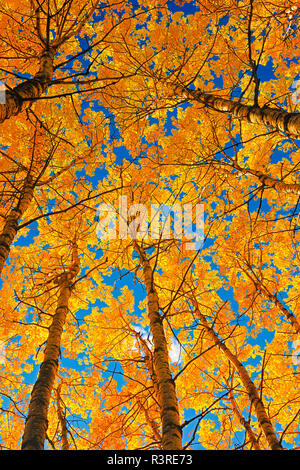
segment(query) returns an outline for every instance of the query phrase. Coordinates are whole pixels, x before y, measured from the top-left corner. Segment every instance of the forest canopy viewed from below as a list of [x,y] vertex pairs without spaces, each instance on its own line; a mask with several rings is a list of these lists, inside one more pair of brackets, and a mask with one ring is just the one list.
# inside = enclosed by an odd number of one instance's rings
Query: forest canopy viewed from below
[[95,451],[234,451],[300,450],[300,325],[299,228],[300,204],[300,98],[299,37],[300,3],[288,0],[115,0],[2,0],[0,8],[0,196],[0,450]]

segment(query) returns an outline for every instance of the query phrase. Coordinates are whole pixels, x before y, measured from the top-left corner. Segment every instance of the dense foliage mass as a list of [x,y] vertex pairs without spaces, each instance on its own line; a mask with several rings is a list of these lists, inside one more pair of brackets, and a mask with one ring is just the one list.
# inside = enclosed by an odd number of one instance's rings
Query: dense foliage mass
[[0,272],[1,408],[0,443],[2,449],[170,449],[271,450],[299,448],[300,287],[299,268],[299,144],[300,130],[299,31],[300,6],[293,0],[114,1],[84,0],[3,0],[0,7],[0,121]]

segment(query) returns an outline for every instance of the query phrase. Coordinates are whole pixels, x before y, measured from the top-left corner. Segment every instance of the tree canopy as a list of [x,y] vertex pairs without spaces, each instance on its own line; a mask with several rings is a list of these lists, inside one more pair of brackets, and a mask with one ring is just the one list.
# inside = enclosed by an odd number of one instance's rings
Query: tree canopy
[[0,276],[0,375],[0,445],[2,450],[192,450],[299,450],[300,280],[299,276],[300,126],[299,27],[300,5],[290,0],[147,0],[121,1],[75,0],[4,0],[0,7]]

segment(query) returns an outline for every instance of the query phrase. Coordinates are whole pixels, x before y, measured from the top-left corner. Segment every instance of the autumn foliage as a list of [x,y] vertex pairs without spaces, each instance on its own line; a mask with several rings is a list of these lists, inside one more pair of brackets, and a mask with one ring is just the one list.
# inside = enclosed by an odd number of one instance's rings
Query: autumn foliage
[[[0,398],[1,402],[0,445],[2,450],[119,450],[206,450],[290,450],[299,448],[300,296],[299,260],[300,130],[299,31],[300,7],[296,1],[284,0],[123,1],[73,0],[4,0],[0,7],[0,79],[6,90],[0,89],[0,296]],[[196,243],[184,232],[174,214],[168,230],[156,231],[150,208],[162,206],[190,215],[195,229],[196,207],[204,210],[204,236]],[[106,230],[113,236],[104,236],[99,227],[111,209],[119,222]],[[126,218],[120,204],[127,201]]]

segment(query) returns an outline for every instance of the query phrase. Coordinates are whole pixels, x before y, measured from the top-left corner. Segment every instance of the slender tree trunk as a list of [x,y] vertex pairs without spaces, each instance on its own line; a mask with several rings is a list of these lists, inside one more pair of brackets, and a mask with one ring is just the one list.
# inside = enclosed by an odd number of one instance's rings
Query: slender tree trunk
[[143,410],[145,417],[147,423],[151,429],[153,434],[153,438],[156,440],[157,446],[159,449],[163,450],[161,443],[162,442],[162,438],[160,434],[158,426],[156,422],[151,416],[148,409],[143,404],[141,399],[138,400],[139,407]]
[[44,359],[41,365],[38,377],[32,391],[28,414],[25,426],[22,444],[22,450],[43,450],[46,433],[48,426],[48,409],[55,379],[57,374],[59,354],[60,352],[61,338],[68,311],[68,304],[71,293],[72,282],[79,272],[79,263],[77,247],[74,247],[73,254],[73,263],[69,271],[63,274],[60,279],[60,290],[55,313],[53,317],[48,336],[44,355]]
[[286,133],[294,137],[300,137],[300,113],[290,113],[280,109],[276,109],[268,107],[262,107],[245,105],[213,94],[203,92],[199,90],[192,90],[182,85],[174,83],[170,85],[173,86],[175,93],[179,94],[190,100],[197,101],[204,105],[206,107],[221,112],[230,114],[236,118],[256,124],[261,124],[276,129],[281,132]]
[[[150,375],[153,386],[156,399],[157,400],[159,399],[158,386],[156,374],[154,370],[153,363],[153,359],[152,354],[146,342],[142,337],[140,333],[136,332],[135,333],[138,339],[144,352],[144,362],[147,369]],[[151,428],[154,436],[158,444],[159,449],[163,449],[161,444],[162,440],[157,424],[151,417],[148,411],[144,406],[140,399],[139,403],[144,412],[145,416],[147,422]],[[158,400],[156,403],[158,407]]]
[[298,335],[300,332],[300,325],[297,317],[285,307],[283,303],[278,299],[277,295],[271,293],[268,289],[255,274],[251,275],[249,273],[246,269],[242,270],[253,283],[257,290],[261,292],[264,296],[274,303],[277,307],[283,314],[290,323],[293,328]]
[[274,429],[265,409],[264,405],[259,395],[256,387],[252,381],[247,371],[238,359],[229,349],[209,325],[205,317],[201,313],[198,307],[196,300],[193,300],[196,312],[200,320],[208,335],[224,354],[232,364],[237,372],[247,392],[251,402],[254,406],[259,424],[264,434],[269,445],[272,450],[281,450],[283,449],[275,433]]
[[17,233],[19,220],[20,220],[26,211],[31,202],[33,197],[34,187],[31,177],[27,177],[21,192],[17,205],[12,209],[10,213],[7,217],[5,224],[1,233],[0,234],[0,274],[1,274],[4,264],[9,254],[11,245]]
[[283,181],[278,180],[270,176],[266,175],[261,172],[257,170],[252,169],[246,170],[248,169],[239,169],[242,173],[255,175],[261,182],[263,184],[268,187],[272,188],[279,192],[283,192],[283,193],[300,195],[300,185],[297,183],[287,183]]
[[179,419],[178,405],[175,388],[175,384],[170,371],[169,362],[168,349],[163,326],[163,322],[159,312],[159,305],[157,293],[153,283],[153,272],[144,250],[135,242],[135,246],[138,251],[143,270],[144,277],[148,298],[148,314],[154,347],[153,355],[155,374],[157,381],[158,396],[162,425],[162,446],[164,450],[178,450],[182,449],[182,432]]
[[[300,195],[300,183],[287,183],[283,181],[278,180],[269,175],[267,175],[258,170],[250,168],[241,168],[238,164],[234,163],[232,165],[240,174],[251,175],[255,176],[259,179],[261,183],[267,187],[272,188],[277,191],[289,194],[293,194]],[[228,174],[232,174],[226,169],[222,170]]]
[[261,290],[268,299],[273,302],[280,311],[284,314],[286,318],[291,324],[297,334],[299,334],[300,332],[300,325],[298,320],[294,314],[288,310],[278,298],[275,294],[273,294],[266,288],[261,284],[259,286]]
[[238,407],[234,398],[232,390],[231,389],[229,397],[232,407],[233,410],[239,421],[245,429],[250,441],[252,445],[255,450],[261,450],[255,434],[250,425],[248,421],[246,421]]
[[66,422],[65,415],[63,412],[61,405],[61,394],[60,396],[61,388],[61,384],[59,384],[59,385],[56,392],[57,400],[57,408],[58,416],[61,428],[62,444],[62,450],[69,450],[68,433],[68,431]]
[[156,397],[158,401],[158,384],[153,362],[153,355],[146,342],[142,337],[140,333],[136,332],[135,333],[139,341],[144,352],[144,361],[145,365],[149,372],[153,386]]
[[53,47],[48,50],[45,50],[41,56],[39,69],[35,76],[31,79],[29,79],[18,85],[13,90],[6,90],[6,97],[5,104],[0,104],[0,123],[19,113],[30,106],[34,100],[40,97],[47,89],[51,81],[53,74],[53,61],[56,50]]

